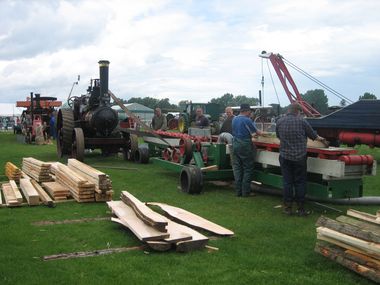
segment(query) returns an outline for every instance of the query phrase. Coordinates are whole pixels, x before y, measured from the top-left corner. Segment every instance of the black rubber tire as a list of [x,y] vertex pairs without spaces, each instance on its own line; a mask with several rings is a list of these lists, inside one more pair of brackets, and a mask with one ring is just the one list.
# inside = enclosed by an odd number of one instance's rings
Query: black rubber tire
[[134,153],[134,161],[137,163],[145,164],[149,163],[149,149],[146,147],[142,147],[140,146]]
[[186,166],[182,168],[180,175],[179,183],[180,181],[181,190],[186,193],[191,194],[198,194],[202,192],[203,184],[203,175],[201,169],[195,166],[191,165],[192,166]]
[[72,110],[70,109],[60,109],[58,112],[56,126],[57,134],[60,133],[60,134],[57,138],[57,151],[58,157],[63,157],[61,156],[66,155],[70,154],[73,141],[72,138],[73,138],[74,122],[74,115]]

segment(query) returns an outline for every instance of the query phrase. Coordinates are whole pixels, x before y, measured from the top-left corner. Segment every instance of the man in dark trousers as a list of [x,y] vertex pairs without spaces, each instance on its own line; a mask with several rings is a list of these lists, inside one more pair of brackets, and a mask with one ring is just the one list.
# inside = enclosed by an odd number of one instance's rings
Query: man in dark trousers
[[[324,142],[325,144],[326,140],[318,135],[312,128],[308,122],[300,116],[301,110],[301,106],[297,103],[292,103],[289,108],[288,114],[277,121],[276,128],[276,134],[280,141],[280,154],[279,158],[283,179],[283,187],[284,213],[288,215],[292,215],[292,207],[293,199],[297,204],[297,214],[300,216],[307,216],[310,212],[305,210],[304,206],[306,191],[307,167],[307,138]],[[292,192],[294,188],[295,193]]]
[[261,135],[263,133],[257,129],[254,122],[250,119],[251,111],[249,104],[241,104],[240,109],[240,114],[232,119],[233,149],[233,170],[235,181],[236,196],[248,197],[251,192],[251,184],[253,173],[254,160],[256,153],[256,148],[252,141],[252,135],[255,134]]

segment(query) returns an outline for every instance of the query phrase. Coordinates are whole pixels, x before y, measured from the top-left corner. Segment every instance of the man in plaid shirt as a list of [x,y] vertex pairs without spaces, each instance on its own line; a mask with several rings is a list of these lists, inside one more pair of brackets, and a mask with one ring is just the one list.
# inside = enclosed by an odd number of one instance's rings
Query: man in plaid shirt
[[[283,178],[284,197],[284,213],[290,215],[292,214],[292,203],[294,199],[298,207],[297,214],[301,216],[307,216],[310,212],[305,210],[304,206],[306,191],[307,167],[307,138],[320,141],[325,142],[325,139],[321,137],[315,132],[307,121],[301,117],[300,118],[301,107],[297,102],[290,105],[288,113],[285,117],[279,119],[276,125],[276,134],[280,141],[280,155],[279,159]],[[293,195],[293,187],[295,191],[295,195]]]

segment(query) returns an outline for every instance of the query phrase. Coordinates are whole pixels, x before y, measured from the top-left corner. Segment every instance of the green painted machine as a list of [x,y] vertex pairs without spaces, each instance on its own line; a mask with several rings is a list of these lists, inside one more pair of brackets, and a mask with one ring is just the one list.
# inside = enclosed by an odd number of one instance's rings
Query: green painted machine
[[[179,180],[182,191],[192,194],[201,193],[204,182],[218,180],[226,181],[234,179],[231,164],[230,146],[223,143],[216,143],[217,136],[193,136],[186,134],[159,131],[155,133],[162,137],[162,140],[149,134],[144,136],[144,141],[148,144],[149,154],[155,164],[172,171],[179,173]],[[355,150],[351,148],[308,148],[308,177],[307,194],[308,198],[327,200],[363,197],[363,176],[370,175],[376,175],[376,163],[370,155],[357,155]],[[260,185],[262,190],[268,188],[282,194],[282,179],[279,160],[278,144],[255,142],[257,150],[255,161],[253,184]]]

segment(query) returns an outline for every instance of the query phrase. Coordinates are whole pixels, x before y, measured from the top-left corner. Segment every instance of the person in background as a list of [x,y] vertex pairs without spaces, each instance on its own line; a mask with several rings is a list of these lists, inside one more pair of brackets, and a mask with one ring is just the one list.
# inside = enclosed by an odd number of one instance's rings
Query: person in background
[[55,117],[56,113],[55,111],[51,113],[50,122],[49,120],[50,130],[50,135],[53,139],[54,140],[56,139],[55,122]]
[[210,123],[208,119],[203,113],[203,112],[202,108],[197,108],[196,110],[196,114],[195,123],[196,127],[201,128],[209,127]]
[[307,138],[320,141],[326,143],[326,140],[315,132],[307,121],[300,116],[301,110],[301,106],[297,103],[292,103],[289,108],[287,115],[278,120],[276,126],[276,134],[280,141],[280,154],[279,158],[283,180],[283,191],[284,213],[288,215],[292,215],[292,205],[294,200],[297,204],[297,214],[300,216],[307,216],[311,212],[304,209],[306,190],[307,168]]
[[153,120],[152,118],[152,128],[155,130],[161,130],[165,131],[167,128],[167,120],[165,115],[163,115],[160,108],[155,108]]
[[233,111],[231,107],[227,107],[225,110],[226,118],[222,125],[221,130],[220,128],[220,133],[228,133],[232,134],[232,121],[235,116],[234,117]]
[[257,129],[254,122],[250,119],[251,113],[250,104],[241,104],[239,115],[234,117],[232,121],[233,149],[233,160],[232,164],[235,181],[236,196],[241,197],[246,197],[251,195],[251,183],[253,174],[254,160],[256,153],[256,148],[252,141],[252,135],[256,134],[261,136],[265,134]]

